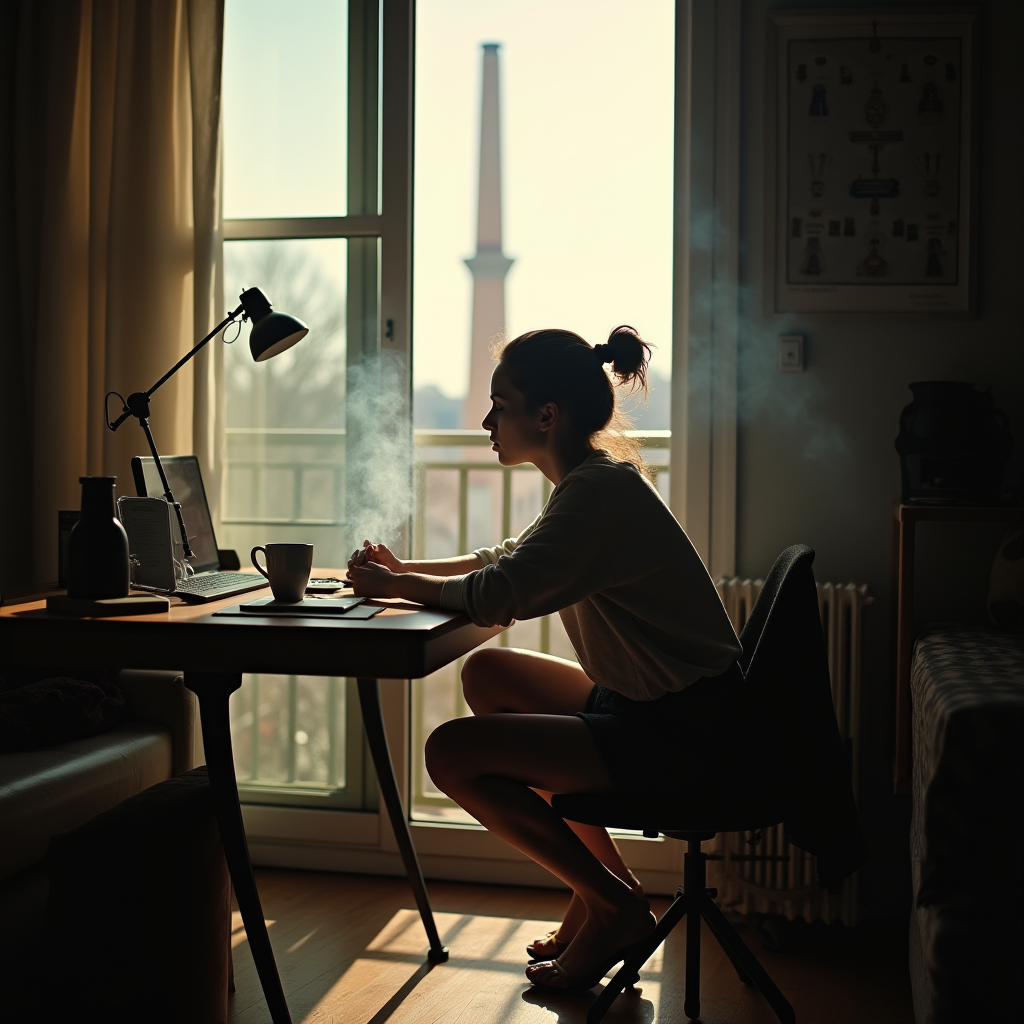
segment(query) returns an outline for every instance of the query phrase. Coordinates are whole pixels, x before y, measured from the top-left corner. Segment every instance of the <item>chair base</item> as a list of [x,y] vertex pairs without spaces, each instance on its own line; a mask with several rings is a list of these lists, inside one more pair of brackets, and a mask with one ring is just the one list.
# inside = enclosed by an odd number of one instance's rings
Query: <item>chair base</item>
[[641,968],[677,924],[686,916],[686,947],[684,1013],[691,1019],[700,1017],[700,924],[702,917],[735,968],[742,983],[754,985],[762,994],[782,1024],[796,1024],[796,1017],[792,1007],[713,900],[718,891],[706,887],[706,854],[701,851],[702,838],[689,839],[684,862],[684,884],[652,933],[649,946],[623,964],[591,1006],[586,1017],[586,1024],[598,1024],[621,991],[636,980]]

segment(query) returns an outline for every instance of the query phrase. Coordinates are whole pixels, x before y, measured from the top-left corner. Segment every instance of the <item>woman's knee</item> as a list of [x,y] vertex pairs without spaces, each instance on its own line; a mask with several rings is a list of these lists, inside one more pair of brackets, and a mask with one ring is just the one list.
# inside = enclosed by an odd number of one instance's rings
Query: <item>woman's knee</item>
[[465,719],[455,719],[439,725],[427,738],[424,750],[426,768],[431,779],[442,792],[448,793],[458,779],[466,777],[467,762],[465,757],[466,741]]
[[509,652],[498,649],[489,649],[477,650],[467,658],[462,669],[462,686],[464,696],[469,707],[476,715],[494,713],[504,709],[500,706],[500,695],[507,688],[503,685],[505,681],[504,663]]

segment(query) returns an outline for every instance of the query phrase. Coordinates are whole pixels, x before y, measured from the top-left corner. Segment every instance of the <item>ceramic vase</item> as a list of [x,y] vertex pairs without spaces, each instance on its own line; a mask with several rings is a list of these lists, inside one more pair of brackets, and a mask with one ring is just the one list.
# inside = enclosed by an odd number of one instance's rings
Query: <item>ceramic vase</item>
[[116,515],[114,488],[116,477],[81,477],[82,494],[80,519],[71,532],[68,543],[67,589],[68,597],[94,599],[126,597],[129,593],[129,548],[127,534]]
[[1012,447],[1006,413],[995,407],[991,392],[980,390],[970,383],[947,381],[928,381],[910,384],[914,399],[901,413],[899,435],[894,443],[901,458],[903,500],[908,502],[981,504],[997,502],[1001,496],[1004,472]]

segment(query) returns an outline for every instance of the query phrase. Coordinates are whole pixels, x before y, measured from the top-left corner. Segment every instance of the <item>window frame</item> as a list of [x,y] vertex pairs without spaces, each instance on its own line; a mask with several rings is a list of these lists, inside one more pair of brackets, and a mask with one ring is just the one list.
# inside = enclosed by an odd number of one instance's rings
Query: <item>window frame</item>
[[[670,504],[713,575],[732,575],[735,565],[736,441],[736,363],[738,318],[739,138],[741,0],[676,0],[672,435]],[[381,213],[335,217],[225,220],[224,240],[340,237],[381,239],[379,352],[397,352],[411,369],[413,122],[416,0],[370,0],[383,6]],[[245,805],[243,810],[254,863],[299,868],[405,875],[388,817],[375,812],[329,811]],[[432,878],[545,886],[560,885],[549,873],[479,826],[414,821],[409,824],[425,875]],[[381,704],[400,794],[408,813],[411,790],[411,681],[381,680]],[[649,892],[674,892],[682,869],[682,844],[629,836],[620,840],[626,860],[640,873]],[[717,226],[710,251],[691,236],[691,209],[714,211]],[[713,295],[710,305],[690,308],[690,295]],[[403,401],[411,413],[411,371]],[[712,374],[691,374],[692,367],[711,365]]]
[[[348,65],[348,212],[345,216],[252,218],[224,218],[222,242],[315,239],[378,240],[378,253],[366,253],[374,267],[361,266],[349,248],[346,361],[349,369],[388,350],[404,354],[408,366],[411,316],[411,78],[412,6],[409,0],[349,0]],[[347,680],[346,785],[340,795],[291,797],[287,786],[260,785],[247,794],[244,782],[239,785],[247,826],[262,839],[291,842],[302,836],[311,842],[334,841],[343,818],[350,818],[343,833],[362,843],[378,833],[368,819],[376,817],[376,780],[363,736],[353,680]],[[352,292],[365,292],[369,286],[369,301],[375,303],[375,329],[367,339],[361,327],[353,332],[353,318],[362,321],[366,296],[353,303]],[[275,794],[295,801],[291,807],[271,804]],[[405,408],[411,409],[411,377]]]

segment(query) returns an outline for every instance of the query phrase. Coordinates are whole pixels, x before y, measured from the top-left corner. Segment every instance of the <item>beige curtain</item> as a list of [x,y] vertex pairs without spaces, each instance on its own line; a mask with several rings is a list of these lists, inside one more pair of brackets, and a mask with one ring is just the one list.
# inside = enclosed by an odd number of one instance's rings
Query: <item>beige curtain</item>
[[[4,447],[21,446],[3,457],[1,581],[33,583],[56,578],[56,511],[79,507],[79,475],[117,475],[119,493],[133,493],[129,459],[149,451],[136,421],[127,420],[116,434],[105,429],[104,394],[146,390],[221,317],[220,100],[223,0],[23,0],[6,8],[6,48],[11,59],[0,101],[11,144],[0,183],[4,198],[11,197],[13,235],[0,257],[5,303],[18,312],[18,328],[0,338]],[[161,454],[196,452],[201,458],[211,500],[220,493],[218,436],[223,435],[219,345],[211,345],[153,396],[151,425]],[[31,552],[9,549],[15,538]],[[120,412],[120,403],[111,398],[111,414]]]

